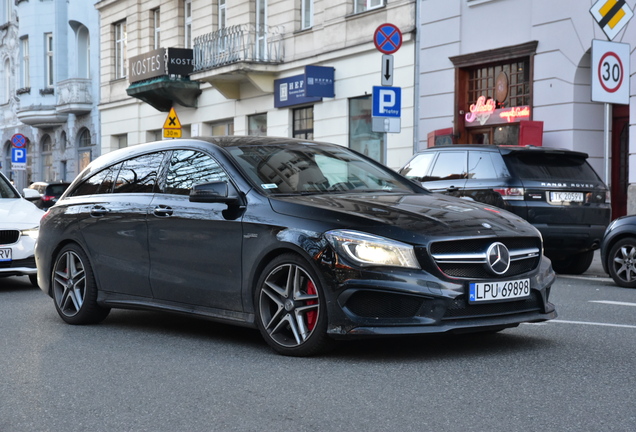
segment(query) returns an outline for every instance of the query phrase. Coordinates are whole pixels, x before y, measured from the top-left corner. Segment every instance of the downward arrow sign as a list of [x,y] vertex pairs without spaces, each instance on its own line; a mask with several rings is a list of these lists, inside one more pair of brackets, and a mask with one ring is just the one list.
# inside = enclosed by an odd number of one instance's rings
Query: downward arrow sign
[[393,55],[382,55],[382,65],[381,70],[382,68],[381,84],[384,86],[393,86]]

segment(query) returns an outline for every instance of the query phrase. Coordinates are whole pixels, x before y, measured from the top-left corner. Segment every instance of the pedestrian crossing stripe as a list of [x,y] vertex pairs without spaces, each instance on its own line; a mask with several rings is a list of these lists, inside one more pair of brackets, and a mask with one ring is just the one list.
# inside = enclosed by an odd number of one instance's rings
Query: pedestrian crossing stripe
[[633,16],[633,12],[626,3],[626,0],[599,0],[594,4],[590,10],[590,12],[601,28],[611,41],[625,26]]

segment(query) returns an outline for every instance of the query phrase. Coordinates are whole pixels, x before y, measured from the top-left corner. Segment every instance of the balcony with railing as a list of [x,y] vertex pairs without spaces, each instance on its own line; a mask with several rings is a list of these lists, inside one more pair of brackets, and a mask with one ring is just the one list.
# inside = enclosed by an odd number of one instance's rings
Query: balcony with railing
[[284,61],[283,26],[269,27],[246,24],[227,27],[198,37],[194,39],[194,72],[191,79],[209,82],[228,99],[240,99],[240,87],[241,83],[249,82],[262,92],[269,93],[273,92],[273,80],[277,71],[276,66]]
[[55,92],[57,96],[56,111],[63,113],[70,113],[80,115],[89,113],[93,107],[93,102],[91,88],[92,82],[90,79],[74,78],[58,82],[56,88]]

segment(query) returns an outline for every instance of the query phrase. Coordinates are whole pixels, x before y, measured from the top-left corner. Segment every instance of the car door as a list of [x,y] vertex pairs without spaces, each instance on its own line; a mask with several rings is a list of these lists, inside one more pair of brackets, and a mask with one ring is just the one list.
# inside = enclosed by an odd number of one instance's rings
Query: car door
[[157,174],[165,154],[163,151],[139,156],[110,167],[90,178],[74,195],[81,194],[83,187],[90,192],[92,181],[95,194],[87,198],[85,202],[77,207],[80,229],[101,290],[142,297],[152,297],[149,280],[148,235],[146,221],[147,212],[154,193],[157,180]]
[[241,295],[241,274],[242,228],[240,219],[226,212],[227,204],[215,203],[190,202],[189,195],[192,186],[213,181],[228,181],[229,177],[213,157],[200,151],[190,150],[175,150],[169,161],[162,192],[156,195],[152,201],[148,221],[149,232],[150,278],[153,293],[156,299],[185,304],[237,311],[242,310]]
[[428,175],[422,179],[421,185],[434,192],[438,192],[454,196],[460,196],[465,185],[467,176],[467,151],[463,150],[455,151],[439,151],[436,159],[435,159]]
[[484,203],[502,208],[506,207],[502,196],[502,191],[510,189],[512,182],[510,175],[499,151],[470,150],[468,157],[468,173],[467,178],[462,195]]

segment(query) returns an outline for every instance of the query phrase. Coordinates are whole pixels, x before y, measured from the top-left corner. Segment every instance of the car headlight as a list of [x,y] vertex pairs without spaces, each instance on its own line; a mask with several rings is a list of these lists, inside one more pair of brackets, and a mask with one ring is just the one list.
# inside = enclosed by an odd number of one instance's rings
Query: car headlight
[[37,240],[37,239],[39,235],[39,227],[34,227],[34,228],[23,230],[21,231],[21,235],[24,236],[28,236],[35,240]]
[[336,250],[339,253],[349,258],[361,266],[394,266],[412,268],[420,268],[412,246],[404,243],[378,236],[356,231],[344,230],[333,230],[325,233],[326,238]]

